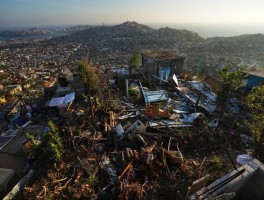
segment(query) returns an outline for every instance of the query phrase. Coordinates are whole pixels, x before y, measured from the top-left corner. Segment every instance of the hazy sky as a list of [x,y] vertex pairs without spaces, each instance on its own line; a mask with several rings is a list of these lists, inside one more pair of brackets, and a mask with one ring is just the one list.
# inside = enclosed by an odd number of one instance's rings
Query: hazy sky
[[128,20],[149,24],[159,23],[166,24],[254,24],[264,24],[264,0],[177,0],[0,0],[0,27],[31,26],[78,24],[117,24]]

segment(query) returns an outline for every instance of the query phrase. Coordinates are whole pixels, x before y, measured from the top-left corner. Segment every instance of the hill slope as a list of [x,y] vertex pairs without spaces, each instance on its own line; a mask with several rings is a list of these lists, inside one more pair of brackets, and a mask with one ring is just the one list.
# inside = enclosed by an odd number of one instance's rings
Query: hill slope
[[90,49],[99,50],[103,48],[109,49],[113,52],[132,53],[136,51],[143,52],[147,50],[167,50],[176,52],[186,57],[187,57],[185,66],[191,70],[202,71],[206,70],[213,73],[217,71],[220,67],[226,65],[228,61],[232,63],[236,66],[264,66],[264,34],[258,34],[244,35],[233,37],[215,37],[204,39],[197,33],[187,30],[179,30],[166,27],[167,28],[154,29],[145,25],[127,21],[121,24],[113,26],[102,26],[92,27],[83,31],[79,31],[64,37],[71,41],[78,41],[87,45]]

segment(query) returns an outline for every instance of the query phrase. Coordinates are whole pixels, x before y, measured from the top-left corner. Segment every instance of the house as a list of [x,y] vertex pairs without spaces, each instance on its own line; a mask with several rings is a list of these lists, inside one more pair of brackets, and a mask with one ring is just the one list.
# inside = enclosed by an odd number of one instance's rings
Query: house
[[182,71],[184,66],[184,62],[185,58],[170,52],[148,52],[143,54],[142,55],[142,67],[139,72],[143,72],[145,76],[151,78],[152,75],[157,76],[162,79],[167,81],[169,77],[173,74],[180,74]]
[[6,96],[0,96],[0,104],[5,104],[7,101],[5,97]]
[[23,91],[22,90],[22,89],[21,85],[8,85],[10,86],[6,86],[6,90],[7,90],[9,95],[13,95],[18,94]]
[[247,76],[246,75],[245,84],[246,88],[251,89],[254,87],[259,86],[259,85],[264,83],[264,68],[257,68],[259,69],[255,69],[243,71]]
[[221,91],[223,87],[223,82],[219,80],[212,76],[208,75],[206,76],[205,77],[202,82],[207,86],[210,90],[211,91],[217,94],[217,93]]

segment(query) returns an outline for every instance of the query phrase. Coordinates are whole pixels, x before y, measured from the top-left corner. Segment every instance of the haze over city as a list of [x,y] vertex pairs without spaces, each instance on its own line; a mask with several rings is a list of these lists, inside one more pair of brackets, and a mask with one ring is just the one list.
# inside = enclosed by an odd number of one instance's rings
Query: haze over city
[[226,0],[219,1],[205,0],[188,0],[184,1],[174,0],[146,0],[142,1],[138,0],[132,1],[110,0],[99,0],[95,1],[83,0],[44,0],[1,0],[0,5],[0,25],[1,29],[6,28],[38,26],[78,25],[83,24],[98,25],[105,24],[107,25],[118,24],[128,20],[137,22],[149,25],[153,27],[162,27],[166,26],[183,29],[189,29],[197,32],[206,37],[211,36],[228,36],[251,33],[264,33],[264,13],[261,11],[264,6],[264,1],[258,0],[236,0],[232,1]]
[[95,0],[0,0],[0,199],[9,200],[48,199],[52,200],[69,199],[95,199],[138,200],[161,199],[171,200],[180,199],[196,200],[203,199],[263,200],[264,160],[264,18],[264,0]]

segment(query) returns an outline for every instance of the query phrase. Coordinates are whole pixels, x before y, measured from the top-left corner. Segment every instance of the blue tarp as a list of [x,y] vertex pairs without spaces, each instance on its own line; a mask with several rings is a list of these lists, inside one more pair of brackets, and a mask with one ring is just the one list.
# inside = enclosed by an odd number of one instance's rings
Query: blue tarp
[[64,104],[69,103],[75,99],[75,92],[68,94],[64,97],[64,101],[63,102]]
[[65,103],[63,103],[64,101],[64,97],[58,97],[56,98],[52,98],[48,105],[48,106],[53,107],[59,106]]

